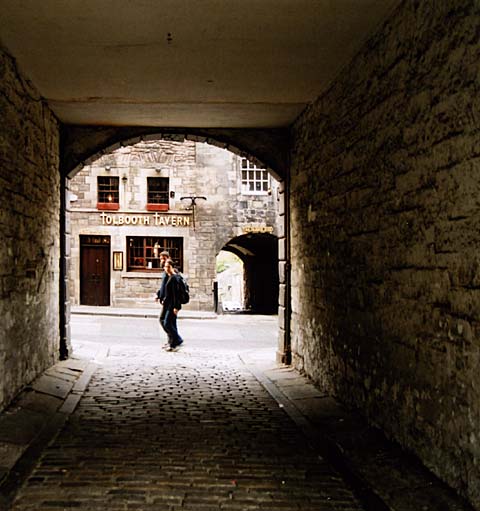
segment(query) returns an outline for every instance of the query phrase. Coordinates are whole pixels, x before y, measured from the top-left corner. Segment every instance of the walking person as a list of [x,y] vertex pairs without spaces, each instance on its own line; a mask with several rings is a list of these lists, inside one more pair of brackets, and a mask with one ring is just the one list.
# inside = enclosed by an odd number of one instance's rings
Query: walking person
[[177,351],[183,342],[183,340],[178,332],[177,325],[177,317],[178,313],[181,308],[181,284],[179,280],[181,277],[176,274],[173,261],[171,259],[167,259],[164,265],[164,267],[166,274],[166,282],[164,287],[163,304],[163,308],[161,316],[162,320],[162,325],[168,336],[169,344],[167,351]]
[[[165,262],[170,259],[169,251],[162,251],[159,256],[160,260],[160,265],[164,272],[162,278],[161,284],[159,289],[157,292],[155,301],[163,305],[165,297],[165,289],[168,278],[168,275],[165,270]],[[159,319],[160,325],[167,335],[168,341],[162,348],[168,348],[171,344],[169,332],[165,328],[163,322],[165,318],[166,310],[163,306]]]

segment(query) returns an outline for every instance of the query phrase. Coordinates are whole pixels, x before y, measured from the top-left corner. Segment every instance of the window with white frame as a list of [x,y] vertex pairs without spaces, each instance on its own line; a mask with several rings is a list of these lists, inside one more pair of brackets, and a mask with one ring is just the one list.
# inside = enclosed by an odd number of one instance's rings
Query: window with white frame
[[242,158],[241,165],[241,189],[243,194],[254,194],[263,195],[268,194],[270,187],[270,174],[263,168],[258,167],[246,158]]

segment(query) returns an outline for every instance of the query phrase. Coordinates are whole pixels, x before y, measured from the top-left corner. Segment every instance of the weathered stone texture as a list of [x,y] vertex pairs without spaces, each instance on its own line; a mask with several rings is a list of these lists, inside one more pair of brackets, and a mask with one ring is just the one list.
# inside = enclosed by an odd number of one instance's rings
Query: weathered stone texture
[[0,371],[0,410],[4,407],[22,387],[55,362],[59,351],[59,225],[60,195],[58,131],[57,121],[31,85],[21,77],[12,58],[0,49],[0,109],[2,122],[0,128],[0,236],[2,243],[0,254]]
[[351,405],[363,409],[370,420],[386,429],[392,436],[419,455],[427,465],[480,508],[480,380],[477,375],[480,364],[480,255],[480,164],[478,142],[480,120],[478,76],[480,3],[468,0],[426,1],[404,1],[326,92],[299,119],[293,129],[291,196],[292,270],[292,343],[294,364]]

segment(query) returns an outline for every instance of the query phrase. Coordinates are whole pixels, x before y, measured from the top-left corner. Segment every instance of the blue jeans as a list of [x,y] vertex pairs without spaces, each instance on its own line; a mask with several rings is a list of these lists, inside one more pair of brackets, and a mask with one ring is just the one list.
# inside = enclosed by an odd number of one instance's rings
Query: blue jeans
[[167,309],[162,311],[161,318],[161,322],[164,329],[167,334],[169,339],[169,343],[171,347],[175,347],[181,344],[183,341],[178,332],[177,325],[177,316],[174,314],[173,309]]
[[160,325],[167,335],[169,344],[170,344],[170,335],[168,331],[166,329],[164,325],[164,321],[166,314],[168,310],[166,307],[163,307],[159,318]]

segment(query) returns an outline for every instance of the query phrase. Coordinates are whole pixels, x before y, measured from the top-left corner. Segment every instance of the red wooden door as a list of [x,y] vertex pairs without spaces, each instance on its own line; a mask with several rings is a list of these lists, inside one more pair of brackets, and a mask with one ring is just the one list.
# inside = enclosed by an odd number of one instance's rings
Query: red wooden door
[[105,306],[110,306],[110,246],[100,246],[82,245],[81,250],[80,302],[82,305]]

